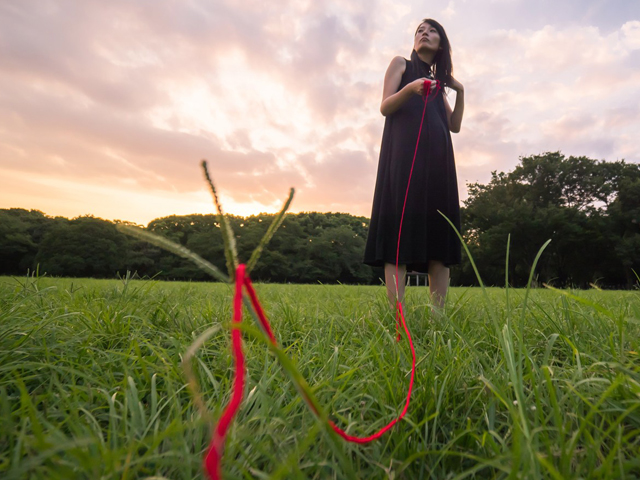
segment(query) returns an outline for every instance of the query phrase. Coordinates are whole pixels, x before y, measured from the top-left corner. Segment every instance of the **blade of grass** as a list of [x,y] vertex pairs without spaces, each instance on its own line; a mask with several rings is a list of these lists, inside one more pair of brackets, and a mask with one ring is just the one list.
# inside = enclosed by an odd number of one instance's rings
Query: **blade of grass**
[[202,395],[199,383],[193,371],[192,360],[196,353],[204,344],[212,336],[220,330],[221,326],[220,325],[216,325],[204,331],[189,347],[185,353],[182,363],[183,369],[188,381],[188,386],[194,400],[194,402],[200,414],[208,423],[212,423],[212,417],[205,405]]
[[509,264],[510,246],[510,242],[511,236],[509,233],[508,235],[506,252],[505,267],[505,290],[506,300],[507,314],[507,318],[510,319],[511,315],[510,316],[511,308],[510,310],[509,291]]
[[291,188],[288,197],[279,213],[275,217],[265,234],[260,241],[259,245],[255,248],[249,260],[246,265],[247,276],[257,263],[265,247],[271,239],[276,231],[284,220],[286,211],[288,210],[293,199],[295,189]]
[[225,258],[226,258],[228,272],[231,279],[235,278],[235,272],[239,264],[234,232],[227,218],[224,214],[222,208],[217,192],[208,170],[206,160],[202,160],[201,165],[207,182],[210,188],[214,201],[218,215],[217,215],[221,230],[224,243]]
[[185,247],[160,236],[156,235],[141,228],[122,224],[117,224],[117,229],[126,234],[140,239],[164,249],[190,261],[214,278],[225,283],[230,283],[230,279],[220,271],[217,267]]

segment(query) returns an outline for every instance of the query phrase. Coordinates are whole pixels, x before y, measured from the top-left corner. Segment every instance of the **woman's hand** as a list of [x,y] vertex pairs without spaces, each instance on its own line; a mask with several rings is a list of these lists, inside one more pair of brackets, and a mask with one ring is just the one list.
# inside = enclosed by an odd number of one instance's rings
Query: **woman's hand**
[[437,89],[437,84],[435,80],[433,80],[423,77],[407,84],[405,88],[409,89],[414,94],[424,96],[424,88],[423,86],[425,81],[430,81],[430,94],[434,93]]
[[382,100],[380,110],[383,116],[387,116],[392,114],[405,104],[414,95],[424,96],[424,83],[427,79],[431,82],[429,95],[434,94],[438,87],[436,81],[423,77],[409,83],[399,90],[401,80],[406,68],[406,61],[403,57],[397,56],[391,62],[385,75]]
[[458,93],[464,91],[464,86],[458,81],[453,77],[451,77],[451,83],[447,86]]
[[451,108],[445,97],[444,103],[450,131],[457,134],[460,130],[464,109],[464,88],[462,84],[452,77],[451,78],[451,83],[447,86],[456,92],[456,101],[453,110]]

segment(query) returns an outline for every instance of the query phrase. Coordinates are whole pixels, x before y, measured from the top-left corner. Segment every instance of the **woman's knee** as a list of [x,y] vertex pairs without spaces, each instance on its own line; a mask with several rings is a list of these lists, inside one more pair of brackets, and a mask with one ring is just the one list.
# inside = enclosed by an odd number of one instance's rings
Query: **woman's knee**
[[438,260],[430,260],[428,266],[429,274],[432,275],[436,275],[440,273],[444,273],[449,271],[449,267],[445,266],[443,262]]

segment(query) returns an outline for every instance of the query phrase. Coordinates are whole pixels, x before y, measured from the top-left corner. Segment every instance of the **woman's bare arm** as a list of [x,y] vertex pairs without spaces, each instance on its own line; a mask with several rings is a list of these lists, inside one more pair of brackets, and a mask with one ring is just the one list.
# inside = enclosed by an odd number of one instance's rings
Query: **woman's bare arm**
[[[402,89],[398,90],[401,80],[406,68],[406,63],[404,58],[397,56],[391,62],[385,75],[382,100],[380,110],[383,116],[388,116],[396,111],[414,95],[423,95],[423,83],[428,78],[420,78],[404,86]],[[433,81],[431,89],[434,91],[437,85]]]
[[456,91],[456,100],[453,111],[445,97],[445,106],[447,117],[449,130],[454,133],[458,133],[460,131],[464,110],[464,88],[462,84],[453,78],[450,87],[451,88]]

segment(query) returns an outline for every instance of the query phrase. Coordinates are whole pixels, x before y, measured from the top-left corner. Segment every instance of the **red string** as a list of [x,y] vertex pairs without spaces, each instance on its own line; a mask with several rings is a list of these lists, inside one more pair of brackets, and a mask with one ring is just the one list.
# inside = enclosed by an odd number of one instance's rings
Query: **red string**
[[232,348],[235,361],[235,370],[233,390],[233,394],[230,403],[225,409],[215,429],[208,453],[205,458],[204,465],[207,472],[212,479],[216,480],[221,478],[220,471],[220,461],[224,446],[225,437],[230,424],[237,412],[243,397],[244,385],[244,356],[242,350],[241,334],[238,327],[242,320],[242,288],[245,282],[245,265],[242,264],[237,267],[236,272],[235,294],[233,304],[232,337]]
[[260,322],[265,332],[268,336],[273,344],[276,345],[277,343],[268,321],[261,305],[258,299],[255,291],[251,282],[250,278],[247,276],[245,279],[245,286],[249,294],[252,305],[258,316]]
[[[395,274],[396,272],[396,294],[398,290],[399,272],[399,258],[400,242],[403,222],[409,190],[411,184],[411,180],[419,145],[419,142],[423,126],[427,104],[429,100],[431,81],[426,79],[423,83],[424,104],[421,121],[416,144],[405,195],[399,228],[396,255]],[[400,341],[401,339],[399,327],[400,323],[399,319],[401,317],[404,325],[404,319],[401,307],[401,302],[397,302],[396,313],[396,341]],[[440,84],[438,80],[436,83],[436,90],[433,99],[440,89]]]
[[[249,276],[245,275],[246,266],[242,264],[237,267],[235,278],[235,291],[233,303],[232,337],[232,349],[235,362],[235,372],[232,398],[223,413],[214,431],[209,450],[204,460],[204,466],[207,473],[212,480],[219,480],[221,476],[220,463],[224,447],[225,438],[229,427],[238,410],[242,400],[245,380],[244,363],[244,356],[242,351],[241,334],[238,327],[242,320],[242,292],[244,287],[248,294],[252,305],[258,317],[261,326],[273,344],[278,345],[275,337],[254,289]],[[416,358],[412,339],[405,320],[401,302],[397,302],[396,325],[398,341],[400,339],[399,326],[400,320],[409,341],[412,357],[412,366],[409,386],[405,404],[403,409],[399,416],[375,433],[367,437],[359,437],[349,435],[330,420],[329,423],[334,431],[347,441],[360,444],[368,443],[380,437],[405,416],[409,406],[414,380]],[[399,255],[401,232],[411,179],[416,158],[427,105],[429,97],[430,81],[426,79],[423,85],[424,91],[424,106],[420,126],[403,206],[399,230],[396,260],[396,282],[398,278]],[[317,415],[318,413],[312,403],[305,399]],[[437,81],[436,95],[440,89],[440,85]]]

